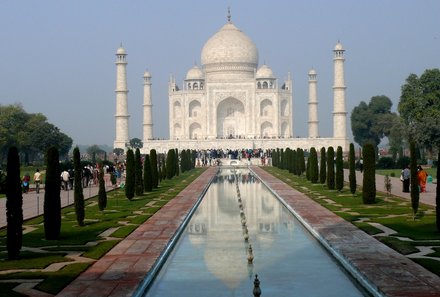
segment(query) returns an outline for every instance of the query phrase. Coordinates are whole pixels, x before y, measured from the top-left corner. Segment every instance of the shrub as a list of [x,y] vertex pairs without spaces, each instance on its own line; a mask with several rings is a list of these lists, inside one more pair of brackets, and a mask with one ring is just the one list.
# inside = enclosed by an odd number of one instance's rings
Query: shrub
[[139,148],[136,148],[135,155],[135,192],[136,196],[139,196],[143,194],[144,190],[143,181],[142,168],[142,164],[140,152]]
[[174,172],[176,167],[175,166],[175,151],[174,149],[170,149],[168,152],[166,159],[166,176],[168,179],[172,179],[175,175]]
[[152,186],[153,188],[157,188],[159,184],[158,161],[157,163],[157,154],[155,149],[151,149],[150,152],[150,161],[152,172],[151,170],[152,176]]
[[82,169],[80,159],[80,151],[78,147],[75,147],[73,151],[74,178],[74,203],[77,222],[79,226],[84,226],[85,211],[83,190],[82,183]]
[[354,144],[352,143],[350,143],[349,150],[349,180],[350,190],[353,195],[355,194],[356,190],[356,182],[355,163],[355,153]]
[[135,172],[134,155],[132,150],[128,148],[127,152],[126,161],[126,174],[125,189],[125,193],[126,197],[130,200],[134,197],[135,191]]
[[409,165],[410,163],[410,158],[406,156],[403,156],[399,158],[398,159],[396,163],[396,167],[399,169],[402,169]]
[[8,151],[7,162],[6,189],[6,206],[7,228],[7,243],[8,259],[18,259],[22,245],[22,238],[23,234],[22,230],[23,220],[23,211],[22,209],[23,201],[21,185],[20,164],[18,150],[16,147],[10,147]]
[[379,159],[376,166],[379,169],[391,169],[395,168],[396,165],[395,164],[392,157],[383,157]]
[[337,147],[336,160],[336,176],[335,180],[336,184],[336,189],[339,191],[343,190],[344,182],[343,161],[343,156],[342,147],[340,146]]
[[56,240],[59,238],[61,226],[61,205],[60,192],[61,188],[60,179],[60,175],[59,150],[55,147],[50,147],[47,152],[46,178],[44,202],[44,220],[45,238],[48,240]]
[[329,147],[327,153],[327,186],[329,190],[334,190],[335,188],[335,178],[334,159],[334,151],[333,147]]
[[151,167],[150,158],[150,157],[147,153],[144,158],[144,177],[143,175],[144,190],[147,192],[151,192],[153,188],[152,165]]
[[313,146],[310,151],[309,157],[310,167],[310,179],[312,183],[317,183],[319,178],[319,171],[318,166],[317,153],[315,148]]
[[363,174],[363,204],[371,204],[375,203],[376,194],[375,171],[375,150],[373,144],[368,143],[363,146],[364,173]]
[[99,184],[98,197],[98,207],[100,211],[102,211],[106,208],[107,204],[107,196],[105,186],[104,175],[103,166],[101,166],[99,170],[98,177]]
[[321,157],[320,158],[320,183],[323,184],[326,182],[327,171],[326,170],[326,151],[325,147],[322,147],[320,153]]

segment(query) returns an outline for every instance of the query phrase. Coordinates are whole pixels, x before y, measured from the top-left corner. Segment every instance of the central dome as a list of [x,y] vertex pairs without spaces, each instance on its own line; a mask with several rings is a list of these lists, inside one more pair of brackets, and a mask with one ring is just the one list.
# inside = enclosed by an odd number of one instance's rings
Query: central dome
[[201,62],[203,66],[215,64],[246,64],[246,66],[256,68],[258,63],[258,51],[256,46],[253,41],[234,25],[231,23],[227,23],[204,44],[201,55]]

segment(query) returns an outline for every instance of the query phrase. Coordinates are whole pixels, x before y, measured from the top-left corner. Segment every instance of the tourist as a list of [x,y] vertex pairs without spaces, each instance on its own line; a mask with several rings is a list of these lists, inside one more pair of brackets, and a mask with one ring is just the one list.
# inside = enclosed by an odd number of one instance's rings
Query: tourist
[[61,173],[61,177],[62,185],[65,191],[68,191],[68,185],[70,176],[67,170],[65,170]]
[[38,168],[37,170],[36,168],[36,171],[33,178],[34,180],[36,191],[37,195],[39,192],[41,180],[41,175]]
[[23,193],[25,193],[29,192],[29,188],[30,176],[27,172],[23,177],[22,179]]
[[426,192],[426,188],[427,176],[428,176],[425,170],[419,165],[417,175],[420,192]]
[[409,166],[407,166],[402,170],[401,175],[401,179],[403,183],[403,192],[408,193],[409,193],[410,181],[410,171]]

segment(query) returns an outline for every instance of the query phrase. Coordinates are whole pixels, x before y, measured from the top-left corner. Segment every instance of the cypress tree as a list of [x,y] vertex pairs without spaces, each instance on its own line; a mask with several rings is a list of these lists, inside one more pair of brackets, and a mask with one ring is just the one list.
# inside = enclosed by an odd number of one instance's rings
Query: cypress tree
[[350,190],[353,195],[355,194],[356,190],[356,182],[355,163],[355,153],[354,144],[352,143],[350,143],[349,150],[349,178]]
[[417,172],[417,149],[416,144],[414,141],[410,141],[410,168],[411,194],[410,192],[411,199],[411,203],[413,211],[414,219],[418,210],[419,204],[419,186]]
[[82,172],[80,156],[80,151],[78,147],[75,147],[73,151],[74,178],[74,203],[77,222],[79,226],[84,226],[85,210],[84,196],[83,192],[82,181]]
[[291,150],[290,148],[286,148],[285,154],[286,152],[285,160],[286,164],[286,168],[290,173],[291,171],[290,164],[291,164],[290,160],[291,154]]
[[175,153],[175,151],[174,149],[170,149],[168,152],[166,159],[166,175],[167,179],[171,179],[174,177],[175,163],[174,157]]
[[175,176],[179,176],[180,169],[179,162],[179,152],[177,148],[175,148],[175,152],[174,157],[175,167],[174,174]]
[[[158,188],[159,182],[158,164],[157,159],[157,154],[155,149],[151,149],[150,152],[150,161],[151,167],[152,183],[152,187],[154,188]],[[145,166],[144,169],[145,171]],[[144,185],[145,187],[145,182]]]
[[126,165],[126,176],[125,189],[125,193],[126,197],[130,200],[134,197],[135,191],[135,163],[133,151],[130,149],[127,150]]
[[56,240],[59,238],[61,227],[61,205],[60,190],[61,186],[60,181],[60,175],[61,175],[59,159],[59,150],[55,147],[50,147],[47,152],[46,180],[44,202],[44,220],[45,238],[48,240]]
[[23,202],[20,171],[20,164],[18,150],[16,147],[10,147],[8,151],[7,163],[6,188],[6,206],[7,228],[7,243],[8,259],[13,260],[19,258],[21,247],[22,249],[22,238],[23,212],[22,208]]
[[162,154],[161,157],[161,164],[162,180],[166,179],[167,177],[166,165],[166,161],[165,157],[166,158],[164,154]]
[[100,166],[100,168],[98,174],[99,187],[98,196],[98,206],[100,211],[102,211],[106,208],[107,204],[107,196],[106,192],[105,187],[104,175],[103,166]]
[[309,159],[310,165],[310,179],[312,183],[318,183],[319,175],[318,163],[317,154],[315,147],[312,147],[310,151]]
[[363,201],[364,204],[371,204],[375,203],[376,192],[375,173],[375,149],[374,144],[368,143],[363,146],[364,173],[363,174],[363,187],[362,191]]
[[333,147],[329,147],[327,151],[327,186],[329,190],[334,190],[335,188],[335,178],[334,159],[334,151]]
[[281,169],[285,169],[285,156],[283,147],[280,151],[280,164],[279,168]]
[[297,162],[298,173],[297,171],[298,176],[300,176],[304,173],[306,168],[305,166],[305,162],[304,153],[303,149],[299,148],[298,147],[297,153],[297,157],[298,163]]
[[150,157],[147,153],[144,158],[144,173],[143,178],[144,188],[146,192],[151,192],[153,189],[153,183],[152,168],[150,160]]
[[340,191],[339,192],[343,189],[344,184],[344,180],[343,161],[343,154],[342,147],[340,146],[337,147],[336,158],[336,179],[335,177],[336,183],[336,190]]
[[320,167],[319,180],[321,184],[325,184],[326,182],[327,173],[326,162],[326,151],[325,147],[322,147],[320,153]]
[[298,165],[297,149],[292,151],[292,162],[293,174],[298,175],[298,168],[297,163]]
[[141,157],[139,148],[136,148],[135,155],[135,192],[136,196],[138,196],[142,195],[144,191],[143,184],[142,165]]
[[306,179],[310,181],[311,178],[310,173],[311,168],[310,170],[311,161],[309,156],[307,163],[306,164]]
[[278,167],[277,158],[278,160],[278,153],[277,155],[278,149],[275,150],[275,148],[272,152],[272,166],[274,167]]
[[188,170],[187,167],[188,162],[187,161],[186,150],[182,150],[181,153],[180,157],[181,163],[181,172],[183,173]]

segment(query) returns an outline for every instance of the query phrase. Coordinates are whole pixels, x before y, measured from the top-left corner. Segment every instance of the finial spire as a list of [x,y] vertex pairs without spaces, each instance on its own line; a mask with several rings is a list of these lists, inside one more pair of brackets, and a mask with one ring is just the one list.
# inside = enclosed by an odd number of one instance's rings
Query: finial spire
[[231,15],[230,6],[228,6],[228,13],[227,17],[228,23],[231,23]]

